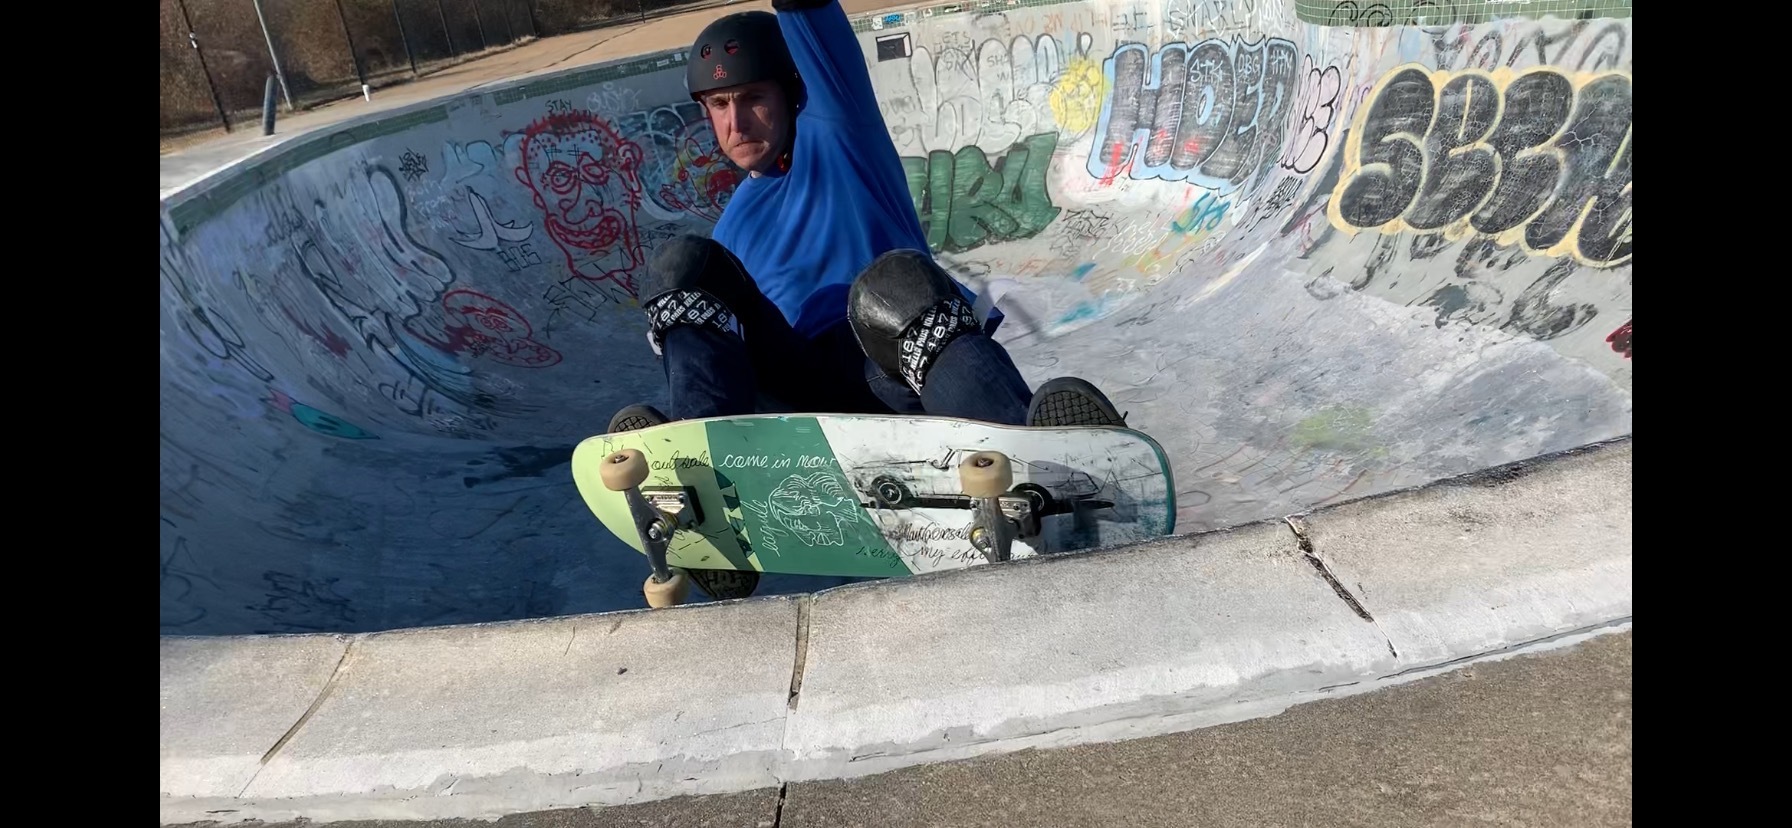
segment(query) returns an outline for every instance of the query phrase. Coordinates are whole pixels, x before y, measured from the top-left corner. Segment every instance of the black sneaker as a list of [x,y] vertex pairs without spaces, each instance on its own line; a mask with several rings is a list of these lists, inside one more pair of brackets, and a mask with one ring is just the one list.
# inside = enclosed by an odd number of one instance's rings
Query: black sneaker
[[1037,427],[1125,426],[1125,418],[1098,389],[1086,381],[1073,377],[1061,377],[1046,381],[1037,389],[1029,406],[1027,425]]
[[667,423],[669,418],[653,406],[645,404],[628,405],[617,412],[611,420],[605,433],[617,433],[638,430]]
[[692,582],[706,595],[714,601],[732,600],[750,597],[755,592],[762,575],[756,570],[729,570],[689,569],[684,570]]

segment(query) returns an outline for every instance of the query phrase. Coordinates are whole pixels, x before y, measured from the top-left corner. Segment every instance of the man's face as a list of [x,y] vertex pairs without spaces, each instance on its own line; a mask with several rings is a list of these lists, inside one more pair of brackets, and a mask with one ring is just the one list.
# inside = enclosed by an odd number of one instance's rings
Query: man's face
[[721,149],[736,165],[750,172],[764,172],[770,170],[786,147],[790,122],[788,102],[782,88],[773,81],[760,81],[713,91],[703,96],[703,103]]

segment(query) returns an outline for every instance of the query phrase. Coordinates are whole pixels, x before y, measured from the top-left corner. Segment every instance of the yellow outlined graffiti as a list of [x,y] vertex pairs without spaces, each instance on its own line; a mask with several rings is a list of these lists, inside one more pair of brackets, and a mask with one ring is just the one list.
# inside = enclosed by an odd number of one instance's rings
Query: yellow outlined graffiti
[[1333,227],[1352,235],[1363,231],[1440,233],[1451,242],[1476,233],[1546,256],[1571,256],[1582,264],[1605,269],[1631,260],[1631,79],[1628,72],[1569,73],[1552,66],[1492,70],[1435,71],[1419,64],[1403,64],[1384,73],[1355,111],[1345,146],[1340,176],[1326,210]]

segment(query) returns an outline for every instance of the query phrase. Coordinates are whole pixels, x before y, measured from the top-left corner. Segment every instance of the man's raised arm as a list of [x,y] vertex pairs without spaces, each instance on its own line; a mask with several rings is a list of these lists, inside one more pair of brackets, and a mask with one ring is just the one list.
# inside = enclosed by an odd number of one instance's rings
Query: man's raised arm
[[807,96],[806,112],[829,120],[882,125],[882,119],[861,47],[838,0],[772,0],[794,63],[805,84]]

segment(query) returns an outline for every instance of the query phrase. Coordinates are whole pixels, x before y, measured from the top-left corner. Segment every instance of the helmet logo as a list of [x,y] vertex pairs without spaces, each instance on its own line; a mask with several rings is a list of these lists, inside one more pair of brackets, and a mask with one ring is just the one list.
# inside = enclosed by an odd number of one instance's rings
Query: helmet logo
[[728,76],[722,65],[717,64],[711,79],[724,79]]

